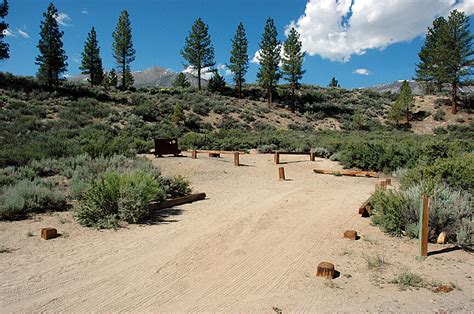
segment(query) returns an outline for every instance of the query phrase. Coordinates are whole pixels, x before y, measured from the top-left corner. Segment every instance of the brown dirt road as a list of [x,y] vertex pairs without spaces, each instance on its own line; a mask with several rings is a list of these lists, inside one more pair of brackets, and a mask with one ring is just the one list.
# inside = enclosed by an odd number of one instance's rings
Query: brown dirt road
[[[321,159],[311,163],[306,156],[282,156],[288,181],[278,181],[278,172],[271,155],[246,155],[241,158],[242,167],[234,167],[231,157],[212,159],[200,154],[197,160],[186,158],[163,158],[154,160],[164,174],[181,174],[190,179],[196,192],[206,192],[208,197],[205,201],[189,204],[161,213],[151,225],[130,226],[116,231],[100,231],[82,228],[74,222],[70,212],[39,215],[30,220],[14,222],[0,222],[0,241],[13,252],[0,254],[0,308],[6,312],[114,312],[118,311],[203,312],[272,312],[276,310],[306,312],[362,311],[431,312],[441,310],[468,312],[474,309],[472,282],[474,259],[470,252],[456,251],[431,256],[424,262],[416,262],[417,244],[414,240],[388,237],[357,214],[357,208],[373,192],[377,179],[315,175],[312,168],[339,168],[337,163]],[[460,289],[449,293],[433,293],[429,289],[401,290],[390,281],[407,268],[428,280],[456,283]],[[335,263],[340,276],[330,282],[315,277],[316,266],[321,260]],[[63,236],[48,242],[38,238],[39,229],[46,226],[56,227]],[[379,270],[369,269],[363,256],[384,256],[388,264]],[[357,241],[342,239],[342,233],[347,229],[356,229],[362,237]],[[430,251],[438,251],[448,246],[430,245]]]

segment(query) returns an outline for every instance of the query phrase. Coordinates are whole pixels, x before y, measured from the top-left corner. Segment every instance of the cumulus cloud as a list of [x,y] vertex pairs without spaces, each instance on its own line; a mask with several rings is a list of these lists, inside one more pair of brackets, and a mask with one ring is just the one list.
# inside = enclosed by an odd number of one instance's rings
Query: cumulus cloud
[[6,29],[4,29],[2,33],[4,36],[9,37],[16,37],[16,36],[12,30],[8,28]]
[[352,55],[361,55],[370,49],[382,49],[394,43],[408,41],[426,32],[428,26],[432,24],[433,18],[440,15],[447,16],[451,10],[456,9],[464,11],[469,15],[474,13],[474,0],[463,0],[459,1],[453,0],[393,0],[389,1],[371,0],[309,0],[306,6],[305,13],[296,21],[292,21],[286,28],[294,27],[300,32],[303,48],[309,55],[318,55],[329,60],[345,62],[350,60]]
[[372,73],[368,70],[363,68],[360,68],[355,70],[354,69],[353,74],[364,75],[368,76]]
[[24,38],[30,38],[30,36],[27,32],[22,30],[18,28],[17,27],[17,31],[20,36]]
[[69,22],[73,20],[68,16],[69,15],[63,12],[59,12],[61,13],[57,13],[54,18],[55,18],[57,22],[61,25],[65,26],[69,26],[70,25]]
[[[205,68],[201,70],[201,79],[209,80],[214,74],[213,69],[211,68]],[[188,73],[192,75],[197,77],[197,70],[195,70],[192,66],[188,66],[185,70],[181,71],[184,73]]]
[[89,13],[87,9],[86,10],[85,8],[81,10],[81,13],[84,14],[88,14]]
[[225,77],[232,76],[233,73],[232,72],[225,64],[218,64],[217,67],[217,69],[221,75]]

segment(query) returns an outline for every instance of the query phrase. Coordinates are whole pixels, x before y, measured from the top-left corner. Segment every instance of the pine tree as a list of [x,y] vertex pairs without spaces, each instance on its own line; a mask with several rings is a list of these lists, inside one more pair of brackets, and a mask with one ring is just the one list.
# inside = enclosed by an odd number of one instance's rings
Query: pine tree
[[337,79],[334,77],[333,77],[328,85],[328,87],[335,87],[339,88],[340,86]]
[[175,87],[187,88],[191,85],[187,79],[186,75],[182,72],[178,74],[172,84],[174,88]]
[[239,98],[242,98],[242,86],[245,81],[245,74],[247,73],[248,67],[249,56],[248,55],[248,42],[245,31],[243,23],[240,23],[237,28],[236,32],[232,41],[232,48],[231,52],[230,63],[228,67],[234,74],[234,80],[238,93]]
[[185,40],[185,45],[181,52],[181,54],[188,63],[186,66],[190,66],[197,72],[198,80],[198,90],[201,91],[201,76],[203,69],[210,68],[215,65],[214,58],[214,51],[208,29],[208,26],[199,18],[194,23],[188,36]]
[[111,70],[108,75],[109,85],[110,87],[117,88],[118,84],[118,77],[116,72],[115,69],[111,69]]
[[209,79],[208,87],[209,91],[214,92],[221,92],[224,90],[226,83],[224,77],[219,74],[218,71],[215,71],[213,76]]
[[395,105],[397,109],[395,110],[401,111],[404,115],[407,123],[409,123],[410,113],[411,110],[414,106],[414,98],[412,92],[412,90],[409,84],[405,79],[402,83],[400,91],[396,101],[397,104]]
[[442,43],[442,37],[444,37],[447,30],[447,21],[442,17],[438,17],[433,22],[433,27],[428,27],[428,32],[425,38],[425,41],[419,53],[420,63],[417,64],[416,75],[415,79],[418,81],[423,81],[430,85],[436,85],[439,92],[441,92],[443,84],[447,82],[444,66],[441,66],[443,63],[444,54],[446,53]]
[[117,68],[121,70],[121,82],[122,80],[121,88],[125,90],[130,87],[133,82],[130,78],[132,77],[130,71],[130,63],[135,60],[135,55],[136,51],[133,47],[131,25],[128,12],[125,10],[122,11],[120,16],[115,30],[113,33],[113,54]]
[[100,85],[104,77],[102,64],[102,60],[100,56],[100,50],[97,39],[97,35],[94,26],[89,33],[87,39],[85,43],[84,50],[82,53],[82,64],[80,68],[82,70],[82,74],[89,75],[89,82],[93,85]]
[[400,121],[403,119],[404,115],[402,105],[400,102],[396,101],[392,103],[392,105],[389,112],[388,117],[389,120],[393,122],[397,125],[399,125]]
[[9,58],[9,46],[8,44],[3,42],[3,38],[5,37],[4,32],[8,27],[8,25],[4,20],[8,13],[8,4],[7,0],[4,0],[2,4],[0,4],[0,17],[4,21],[0,22],[0,60],[7,59]]
[[185,115],[183,106],[180,104],[178,104],[174,107],[172,116],[171,118],[172,122],[179,126],[182,123],[186,120],[186,116]]
[[280,55],[281,45],[277,38],[278,34],[273,19],[269,18],[266,23],[260,44],[259,57],[260,67],[257,76],[259,84],[266,89],[268,100],[268,104],[272,105],[272,95],[276,85],[279,80],[281,75],[279,71]]
[[43,15],[44,19],[41,23],[40,29],[40,39],[37,46],[41,54],[36,59],[36,64],[39,65],[38,76],[39,80],[47,84],[51,88],[59,84],[59,75],[67,70],[67,57],[63,48],[62,37],[64,34],[59,28],[56,18],[58,11],[54,5],[50,3],[47,10]]
[[299,33],[292,27],[288,34],[288,37],[284,44],[283,48],[282,69],[282,73],[285,80],[289,82],[291,89],[291,96],[292,102],[291,107],[291,111],[294,112],[295,108],[295,94],[296,90],[300,87],[300,82],[305,72],[302,68],[303,60],[304,62],[305,53],[302,49],[302,43],[299,38],[300,38]]
[[453,10],[447,20],[441,17],[436,19],[433,23],[433,27],[428,29],[428,33],[424,44],[419,54],[420,62],[417,66],[417,73],[416,78],[418,81],[433,82],[441,89],[443,83],[448,83],[451,85],[452,103],[452,113],[457,114],[457,92],[458,86],[463,84],[463,79],[472,75],[472,66],[474,65],[472,45],[473,36],[470,31],[469,17],[465,13]]
[[451,85],[452,103],[452,113],[457,114],[457,92],[458,86],[463,84],[463,78],[467,77],[468,79],[473,73],[472,68],[474,64],[472,44],[473,36],[470,32],[470,28],[469,17],[463,12],[453,10],[448,19],[447,35],[443,37],[442,44],[445,48],[443,56],[447,56],[444,60],[444,67],[446,70],[446,74],[448,81]]

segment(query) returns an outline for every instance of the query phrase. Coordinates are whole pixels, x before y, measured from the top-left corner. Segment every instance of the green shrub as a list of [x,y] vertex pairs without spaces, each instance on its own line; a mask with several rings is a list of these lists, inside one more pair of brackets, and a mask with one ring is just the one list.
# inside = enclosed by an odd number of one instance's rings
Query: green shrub
[[443,121],[445,120],[445,116],[446,116],[445,112],[440,108],[441,109],[438,109],[435,113],[433,117],[435,121]]
[[162,188],[166,194],[166,198],[173,198],[185,196],[190,194],[191,192],[190,184],[188,180],[181,176],[177,176],[175,177],[162,177],[160,181]]
[[116,227],[119,220],[124,220],[131,223],[136,223],[141,221],[149,215],[149,210],[147,206],[151,200],[164,198],[164,194],[158,182],[153,176],[139,170],[127,173],[109,172],[103,174],[88,187],[75,210],[75,216],[82,225],[90,227],[103,228],[107,228]]
[[2,188],[2,192],[0,198],[0,219],[15,219],[22,218],[33,212],[43,212],[49,210],[57,210],[64,209],[66,202],[64,194],[57,188],[50,184],[46,184],[38,178],[32,181],[24,180],[13,185]]
[[378,189],[374,194],[372,198],[372,204],[373,208],[372,213],[372,219],[373,223],[381,227],[383,231],[396,236],[400,236],[404,228],[402,218],[404,213],[409,207],[409,202],[403,193],[394,191],[384,191]]

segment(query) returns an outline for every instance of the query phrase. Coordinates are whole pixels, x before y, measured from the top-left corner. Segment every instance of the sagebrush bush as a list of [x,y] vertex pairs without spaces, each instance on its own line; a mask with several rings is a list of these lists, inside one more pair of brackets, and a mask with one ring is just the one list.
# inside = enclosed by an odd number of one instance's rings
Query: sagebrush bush
[[159,182],[151,175],[139,170],[127,173],[107,172],[102,174],[101,177],[88,186],[81,199],[75,209],[75,216],[81,224],[88,227],[105,228],[116,227],[119,220],[123,220],[132,223],[136,223],[141,221],[149,215],[149,210],[148,205],[151,200],[159,200],[164,198],[164,193],[160,186]]
[[174,177],[161,177],[160,182],[162,188],[165,192],[167,198],[173,198],[185,196],[191,193],[190,182],[182,176],[178,176]]
[[437,185],[433,188],[422,182],[405,190],[397,191],[389,191],[377,190],[372,199],[373,205],[372,219],[374,224],[378,225],[386,232],[393,235],[401,235],[404,230],[409,237],[418,237],[418,232],[417,228],[419,220],[419,213],[421,205],[422,196],[426,194],[430,195],[429,240],[434,242],[441,232],[447,232],[447,241],[455,243],[465,246],[473,246],[473,239],[472,241],[473,202],[472,195],[466,191],[454,189],[446,185],[442,184]]
[[2,192],[0,196],[0,219],[13,219],[22,218],[33,212],[43,212],[49,210],[64,210],[66,205],[66,199],[64,194],[52,184],[45,183],[38,178],[32,181],[28,180],[23,180],[13,185],[7,186],[2,188]]

